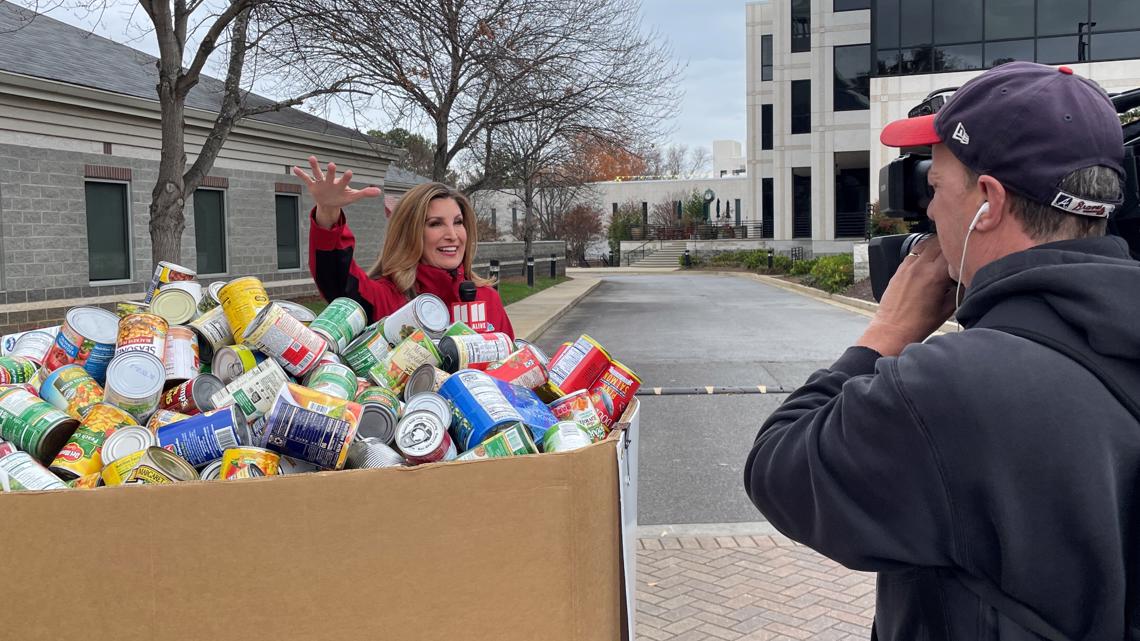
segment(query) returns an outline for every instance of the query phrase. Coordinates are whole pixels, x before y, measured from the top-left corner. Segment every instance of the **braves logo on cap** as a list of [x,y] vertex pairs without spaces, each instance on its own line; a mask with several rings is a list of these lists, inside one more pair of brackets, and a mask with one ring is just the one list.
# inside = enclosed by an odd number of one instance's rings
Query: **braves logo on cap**
[[1102,218],[1107,218],[1115,209],[1115,205],[1080,198],[1064,192],[1059,192],[1052,203],[1053,208],[1054,207],[1073,214]]

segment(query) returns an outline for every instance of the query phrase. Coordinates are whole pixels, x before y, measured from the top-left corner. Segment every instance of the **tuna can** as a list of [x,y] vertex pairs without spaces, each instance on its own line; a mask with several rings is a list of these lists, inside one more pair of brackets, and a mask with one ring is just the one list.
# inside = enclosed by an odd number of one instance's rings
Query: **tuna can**
[[240,342],[248,325],[253,321],[260,311],[270,304],[268,295],[261,281],[252,277],[244,277],[230,281],[219,290],[219,296],[224,314],[234,337]]
[[160,359],[164,357],[169,325],[167,321],[159,315],[148,313],[134,313],[123,317],[119,322],[115,352],[115,356],[132,351],[141,351],[152,354]]
[[357,433],[363,438],[377,438],[386,443],[392,443],[395,433],[396,426],[401,416],[401,404],[397,396],[388,389],[381,387],[367,387],[355,397],[355,402],[363,407]]
[[105,378],[106,368],[114,354],[119,318],[112,312],[96,307],[78,307],[68,310],[59,333],[44,359],[44,366],[48,373],[66,364],[78,364],[84,367],[101,385]]
[[18,451],[0,458],[0,492],[31,491],[66,489],[66,484],[45,467],[26,452]]
[[65,365],[48,375],[39,389],[39,394],[41,398],[76,419],[82,419],[89,409],[104,400],[104,389],[80,365]]
[[348,367],[344,365],[331,363],[323,363],[313,369],[305,380],[305,387],[346,400],[352,400],[356,397],[357,381],[354,372]]
[[548,373],[533,345],[526,345],[511,354],[500,362],[490,366],[485,370],[488,375],[506,382],[533,390],[538,388],[547,383],[548,379]]
[[241,447],[249,442],[247,425],[244,418],[236,407],[231,406],[194,416],[188,419],[160,427],[156,433],[159,446],[177,454],[194,466],[203,466],[216,459],[222,458],[226,449]]
[[212,373],[227,385],[242,375],[252,370],[265,360],[265,355],[244,345],[234,345],[223,347],[215,353],[212,362]]
[[110,403],[131,414],[139,423],[145,423],[157,408],[166,378],[166,372],[161,360],[152,354],[144,352],[128,352],[115,357],[108,368],[104,399],[105,403]]
[[289,382],[288,377],[275,360],[266,359],[251,371],[241,375],[224,388],[213,395],[210,400],[211,404],[216,407],[235,405],[240,409],[247,421],[252,422],[268,413],[272,406],[277,395]]
[[607,352],[593,339],[585,334],[563,351],[550,363],[549,376],[551,382],[566,393],[587,389],[597,380],[610,365],[611,359]]
[[543,441],[543,448],[545,452],[552,453],[569,451],[582,448],[591,444],[592,440],[589,434],[576,421],[560,421],[553,426],[545,433]]
[[170,484],[183,481],[200,480],[197,472],[192,465],[174,453],[159,447],[152,447],[143,452],[141,458],[121,483],[126,484],[150,485],[155,484]]
[[120,427],[125,426],[137,425],[135,419],[125,411],[107,403],[101,403],[91,408],[71,437],[53,460],[50,467],[55,473],[66,480],[98,472],[103,469],[102,448],[106,438]]
[[292,316],[299,321],[307,326],[311,324],[317,316],[312,310],[305,306],[292,301],[284,300],[280,300],[275,302],[286,310]]
[[25,333],[18,338],[7,355],[12,356],[21,356],[29,358],[41,364],[55,339],[55,335],[46,331],[31,331]]
[[416,329],[369,371],[369,378],[378,384],[387,387],[398,394],[402,391],[408,379],[417,368],[426,363],[438,366],[440,362],[439,352],[435,345],[423,330]]
[[641,379],[630,369],[620,362],[612,361],[610,366],[594,384],[589,388],[590,396],[600,416],[602,422],[608,432],[621,417],[641,386]]
[[176,325],[170,327],[165,354],[163,360],[166,382],[171,383],[186,381],[198,375],[201,364],[199,353],[198,335],[189,327]]
[[209,362],[217,351],[235,342],[234,336],[224,311],[221,307],[217,307],[190,322],[188,325],[197,335],[199,339],[199,352],[201,360]]
[[379,322],[367,327],[350,343],[341,352],[346,362],[358,376],[367,376],[369,370],[383,359],[390,352],[390,347],[384,334],[383,327]]
[[169,324],[174,325],[186,323],[197,316],[197,301],[192,294],[184,289],[167,286],[158,290],[154,295],[149,307],[151,313],[158,315],[167,320]]
[[405,414],[396,428],[395,446],[410,464],[414,465],[452,460],[457,457],[456,447],[450,436],[446,425],[431,411],[422,410]]
[[169,410],[161,409],[157,409],[151,416],[146,425],[151,432],[156,432],[160,427],[186,419],[191,417],[191,415],[181,413]]
[[320,468],[313,464],[296,458],[282,455],[279,461],[278,475],[283,475],[304,473],[320,471]]
[[480,460],[492,458],[502,458],[514,456],[519,456],[538,453],[538,449],[527,429],[519,423],[491,436],[475,447],[465,452],[456,459],[459,460]]
[[538,358],[540,363],[546,368],[549,364],[549,358],[541,348],[534,344],[523,339],[516,338],[514,340],[516,351],[528,348],[530,349],[534,356]]
[[468,335],[474,335],[478,333],[462,321],[456,321],[449,326],[445,331],[443,337],[450,337]]
[[429,363],[425,363],[416,369],[409,377],[404,387],[402,394],[405,401],[421,393],[437,391],[449,374]]
[[211,402],[211,397],[226,387],[216,376],[209,374],[200,374],[194,378],[167,390],[162,395],[159,402],[159,408],[174,411],[189,415],[193,415],[210,410],[215,407]]
[[194,281],[197,275],[195,271],[170,262],[158,262],[156,266],[144,298],[144,303],[149,304],[153,298],[154,294],[162,285],[174,282],[185,281]]
[[208,464],[203,468],[199,474],[199,478],[204,481],[211,480],[221,480],[221,474],[222,460],[218,459]]
[[437,339],[443,336],[451,322],[449,310],[441,298],[431,294],[421,294],[383,320],[384,334],[389,344],[395,346],[419,329],[432,338]]
[[515,348],[510,336],[504,333],[487,333],[482,334],[445,337],[439,341],[439,349],[443,369],[450,373],[480,365],[484,365],[500,361],[508,357]]
[[150,447],[157,446],[157,440],[153,432],[142,426],[122,426],[107,437],[102,448],[101,456],[104,461],[114,461],[136,452],[142,452]]
[[346,461],[349,446],[355,437],[356,425],[351,422],[335,418],[291,404],[284,398],[279,397],[268,415],[262,445],[267,449],[312,463],[324,469],[333,470],[342,469]]
[[408,401],[404,408],[404,413],[410,413],[414,411],[425,410],[430,411],[438,417],[441,423],[447,426],[451,425],[453,414],[453,408],[451,402],[439,394],[434,392],[425,392],[415,396]]
[[346,467],[354,469],[371,469],[403,466],[406,462],[402,456],[381,439],[375,438],[356,439],[350,446]]
[[33,381],[40,366],[33,359],[23,356],[0,356],[0,385],[12,385],[28,383]]
[[579,424],[587,433],[594,443],[605,439],[606,431],[599,413],[590,398],[589,390],[578,390],[559,399],[549,405],[550,410],[562,421],[573,421]]
[[44,464],[49,464],[76,430],[78,421],[36,396],[21,388],[11,387],[0,390],[0,438],[9,441]]
[[224,480],[277,475],[280,457],[277,453],[259,447],[246,446],[238,448],[227,449],[223,455],[220,473],[220,478]]
[[259,312],[255,319],[250,322],[242,338],[244,342],[261,351],[278,362],[288,373],[299,377],[305,374],[315,366],[317,361],[327,348],[326,340],[302,324],[287,313],[282,307],[272,303]]
[[356,336],[364,330],[368,319],[361,305],[351,298],[343,297],[333,300],[309,325],[310,329],[326,339],[330,349],[338,354],[343,353]]
[[523,417],[509,401],[500,389],[495,379],[483,372],[476,370],[462,370],[449,378],[439,390],[439,394],[451,402],[455,408],[453,420],[456,428],[457,444],[464,451],[477,445],[491,435],[514,424],[523,422]]

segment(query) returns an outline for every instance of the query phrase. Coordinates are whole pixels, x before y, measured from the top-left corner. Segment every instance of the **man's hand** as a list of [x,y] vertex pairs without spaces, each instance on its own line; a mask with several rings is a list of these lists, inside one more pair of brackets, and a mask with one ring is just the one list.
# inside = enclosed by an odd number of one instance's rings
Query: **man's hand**
[[336,179],[336,167],[334,163],[328,163],[326,172],[322,172],[316,156],[310,156],[308,160],[312,171],[312,175],[294,165],[292,172],[304,182],[316,205],[315,219],[317,224],[327,229],[336,224],[339,219],[342,207],[364,198],[380,196],[382,191],[375,186],[359,190],[349,187],[352,175],[351,170],[345,171],[340,179]]
[[955,282],[949,277],[947,262],[936,239],[929,239],[916,247],[903,261],[884,293],[878,310],[857,345],[871,348],[885,356],[897,356],[907,345],[924,340],[955,312]]

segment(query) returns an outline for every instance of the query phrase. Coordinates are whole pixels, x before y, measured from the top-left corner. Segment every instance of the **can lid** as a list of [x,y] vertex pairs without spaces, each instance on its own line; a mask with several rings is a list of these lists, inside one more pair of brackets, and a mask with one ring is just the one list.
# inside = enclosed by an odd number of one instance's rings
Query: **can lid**
[[158,290],[151,301],[150,308],[151,312],[163,317],[171,324],[181,324],[193,319],[197,311],[197,302],[191,293],[181,289],[165,287]]
[[414,307],[416,316],[424,330],[434,338],[440,338],[447,329],[451,322],[449,310],[442,299],[432,294],[422,294],[414,300]]
[[157,440],[154,434],[148,428],[140,426],[124,426],[119,428],[106,438],[102,448],[102,458],[106,461],[113,461],[133,453],[138,452],[157,445]]
[[357,433],[360,438],[376,438],[390,444],[395,436],[396,418],[391,412],[386,411],[377,405],[364,405],[358,423],[358,429]]
[[226,285],[225,281],[217,281],[208,285],[207,290],[207,295],[219,304],[221,303],[219,295],[220,290]]
[[274,302],[282,307],[292,316],[299,321],[305,324],[311,323],[317,316],[313,311],[306,307],[292,301],[284,300],[279,300]]
[[163,266],[168,268],[172,271],[180,272],[191,276],[195,276],[197,275],[196,271],[174,263],[166,261],[160,261],[158,266]]
[[405,413],[408,413],[421,410],[428,410],[433,412],[446,425],[450,425],[452,413],[452,407],[451,402],[436,392],[427,391],[416,395],[408,401],[405,407]]
[[222,463],[222,459],[217,459],[207,464],[199,474],[200,480],[219,480]]
[[225,384],[216,376],[212,374],[200,374],[192,379],[191,394],[197,408],[202,411],[207,411],[214,408],[210,400],[213,395],[225,388]]
[[157,357],[147,352],[133,351],[115,356],[108,365],[105,387],[113,390],[118,394],[132,400],[154,397],[161,392],[166,381],[166,372],[163,362]]
[[405,413],[396,428],[395,443],[398,449],[406,455],[419,456],[430,453],[441,444],[446,434],[446,427],[434,413],[428,410],[421,410]]
[[243,346],[227,346],[220,349],[214,354],[211,365],[211,371],[222,383],[227,384],[248,371],[245,366],[239,348],[248,349]]
[[196,470],[189,462],[168,450],[155,446],[147,449],[147,453],[156,466],[178,481],[198,480],[199,476]]
[[119,317],[111,311],[95,307],[78,307],[70,309],[65,316],[66,324],[82,336],[91,340],[96,343],[109,344],[114,344],[117,340]]

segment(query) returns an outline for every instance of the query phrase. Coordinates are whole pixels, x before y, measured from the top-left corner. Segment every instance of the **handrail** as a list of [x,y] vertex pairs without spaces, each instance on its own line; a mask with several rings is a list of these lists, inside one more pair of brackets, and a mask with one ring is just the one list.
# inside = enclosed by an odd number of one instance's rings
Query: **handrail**
[[658,242],[655,240],[647,240],[636,248],[627,252],[622,252],[622,258],[625,259],[625,263],[627,267],[632,266],[632,254],[639,253],[637,260],[641,261],[649,252],[644,248],[651,243]]

